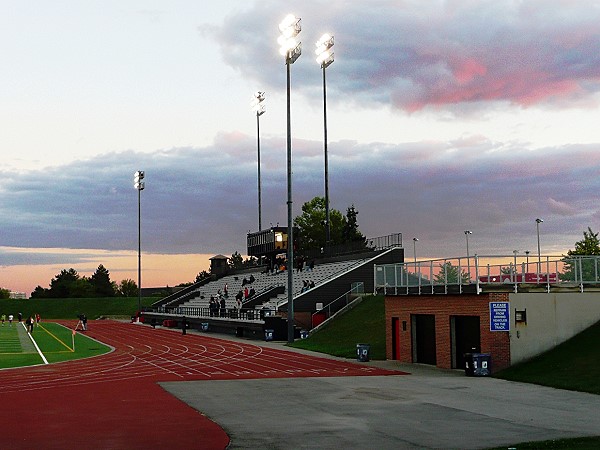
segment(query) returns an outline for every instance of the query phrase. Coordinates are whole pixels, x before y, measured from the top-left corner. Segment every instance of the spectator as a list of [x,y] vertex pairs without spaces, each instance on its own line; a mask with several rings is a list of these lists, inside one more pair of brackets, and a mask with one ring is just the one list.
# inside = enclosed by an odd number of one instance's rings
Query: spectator
[[225,317],[226,315],[226,302],[224,298],[221,298],[220,303],[220,309],[221,317]]
[[226,282],[223,289],[224,295],[227,299],[228,295],[228,285]]
[[315,287],[315,283],[312,279],[309,284],[309,288],[311,289]]
[[249,292],[248,287],[245,287],[243,295],[244,296],[244,300],[247,300],[249,296]]
[[255,276],[254,278],[253,274],[251,274],[249,280],[249,282],[247,283],[252,284],[255,280]]
[[249,298],[252,298],[255,294],[255,289],[252,287],[251,286],[249,293]]

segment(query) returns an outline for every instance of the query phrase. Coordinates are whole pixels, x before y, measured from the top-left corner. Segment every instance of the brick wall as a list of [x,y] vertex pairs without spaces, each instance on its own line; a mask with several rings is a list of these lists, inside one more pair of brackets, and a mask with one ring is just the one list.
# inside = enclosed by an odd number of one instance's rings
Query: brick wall
[[[412,363],[411,314],[429,314],[435,316],[436,362],[438,367],[452,369],[451,316],[480,316],[480,333],[481,353],[491,353],[493,371],[497,371],[510,366],[510,342],[508,332],[490,332],[489,302],[509,302],[509,293],[491,293],[476,295],[431,295],[409,296],[386,296],[385,300],[386,322],[386,353],[387,359],[393,359],[392,350],[392,318],[398,317],[400,329],[399,348],[399,360],[403,362]],[[406,331],[402,329],[402,322],[406,322]]]

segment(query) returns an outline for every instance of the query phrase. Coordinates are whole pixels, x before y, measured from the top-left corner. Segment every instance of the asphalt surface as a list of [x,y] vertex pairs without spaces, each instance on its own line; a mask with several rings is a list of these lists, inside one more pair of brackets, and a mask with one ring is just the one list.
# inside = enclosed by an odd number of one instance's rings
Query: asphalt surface
[[[391,361],[357,363],[410,372],[412,375],[309,378],[168,382],[160,383],[162,387],[223,427],[231,439],[230,449],[327,449],[331,448],[372,449],[474,449],[515,444],[521,442],[595,435],[600,435],[600,396],[482,377],[466,377],[462,371],[441,370],[425,366],[401,364]],[[263,345],[284,348],[281,343],[264,343]]]

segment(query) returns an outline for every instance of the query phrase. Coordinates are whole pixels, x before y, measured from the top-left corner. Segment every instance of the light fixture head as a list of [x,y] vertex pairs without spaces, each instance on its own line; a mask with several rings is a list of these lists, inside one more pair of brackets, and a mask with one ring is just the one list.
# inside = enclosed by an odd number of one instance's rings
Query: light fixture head
[[539,225],[539,223],[543,223],[544,221],[544,220],[540,218],[536,218],[536,221]]
[[288,38],[292,38],[298,35],[301,31],[301,19],[296,17],[292,14],[288,14],[279,25],[279,29],[283,37]]
[[264,103],[262,103],[265,99],[265,92],[261,91],[257,91],[254,95],[251,104],[252,110],[259,116],[265,113],[265,107]]
[[468,230],[466,230],[464,231],[465,235],[469,235],[472,234],[472,231]]
[[143,171],[136,171],[134,174],[134,187],[139,191],[143,190],[145,188],[145,184],[142,180],[143,180],[145,176],[145,172]]
[[415,237],[414,236],[413,241],[415,241],[415,242],[419,241],[419,239]]

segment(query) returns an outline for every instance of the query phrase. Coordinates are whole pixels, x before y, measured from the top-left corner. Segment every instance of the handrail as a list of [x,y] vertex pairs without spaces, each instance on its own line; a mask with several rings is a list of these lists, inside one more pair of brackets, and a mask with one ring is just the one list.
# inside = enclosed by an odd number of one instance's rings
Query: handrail
[[348,304],[348,299],[351,294],[364,294],[364,283],[359,281],[355,286],[326,305],[322,308],[312,313],[311,319],[311,323],[314,323],[314,319],[315,315],[319,314],[326,310],[327,310],[326,315],[328,318],[331,317],[331,309],[332,305],[342,299],[345,299],[345,304],[334,312],[334,313],[338,311]]
[[[455,286],[452,291],[464,292],[463,286],[475,285],[475,292],[480,293],[484,287],[492,287],[496,285],[511,286],[516,293],[523,285],[543,287],[548,292],[555,286],[579,288],[582,293],[584,288],[591,285],[600,286],[600,255],[546,256],[515,255],[476,255],[468,257],[444,258],[401,263],[374,265],[375,290],[394,294],[423,293],[448,293],[448,287]],[[466,291],[473,292],[473,288]]]

